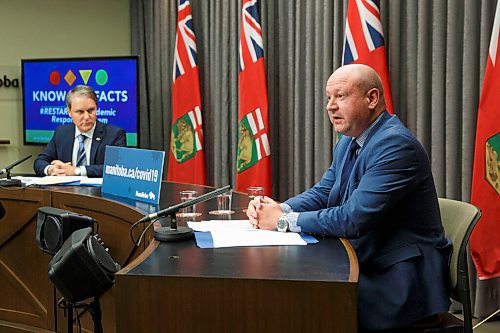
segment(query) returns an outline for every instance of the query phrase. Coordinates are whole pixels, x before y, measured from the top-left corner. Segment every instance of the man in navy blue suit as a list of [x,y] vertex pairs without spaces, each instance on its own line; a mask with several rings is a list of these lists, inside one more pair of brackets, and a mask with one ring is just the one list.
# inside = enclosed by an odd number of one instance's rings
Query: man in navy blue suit
[[360,272],[358,283],[358,320],[362,330],[381,330],[429,324],[439,320],[439,314],[447,311],[450,304],[448,296],[448,265],[451,245],[444,235],[435,187],[428,157],[420,143],[395,115],[390,115],[385,109],[382,84],[380,78],[372,68],[359,64],[342,66],[330,76],[326,85],[327,107],[328,116],[336,131],[343,134],[333,151],[333,162],[318,183],[308,190],[280,204],[267,197],[253,199],[249,204],[247,215],[254,226],[262,229],[320,234],[348,238],[357,253]]
[[61,176],[70,176],[79,175],[91,177],[102,177],[106,145],[126,146],[126,135],[124,130],[115,126],[102,123],[96,120],[97,104],[97,95],[90,86],[78,85],[66,94],[66,101],[68,113],[74,123],[59,126],[55,131],[54,135],[42,153],[38,155],[34,163],[34,169],[37,175],[42,176],[48,175]]

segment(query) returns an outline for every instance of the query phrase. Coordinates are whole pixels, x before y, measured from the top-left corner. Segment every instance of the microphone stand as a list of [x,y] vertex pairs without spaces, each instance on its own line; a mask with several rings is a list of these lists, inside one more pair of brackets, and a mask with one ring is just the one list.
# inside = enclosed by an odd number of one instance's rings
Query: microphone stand
[[188,227],[178,227],[177,222],[176,215],[178,212],[174,211],[168,214],[168,218],[170,219],[170,227],[163,227],[159,228],[154,231],[154,238],[159,241],[168,242],[181,241],[191,239],[194,235],[194,230]]
[[202,195],[191,200],[187,201],[181,203],[145,217],[141,220],[145,222],[160,217],[168,216],[170,220],[170,227],[163,227],[159,228],[154,231],[154,238],[159,241],[167,242],[171,242],[187,240],[194,236],[194,231],[188,227],[178,227],[177,222],[176,214],[181,208],[185,208],[201,202],[209,200],[216,197],[218,195],[227,192],[231,190],[230,185],[224,187]]
[[73,330],[74,322],[74,318],[73,314],[76,313],[77,322],[79,322],[78,316],[79,316],[77,309],[82,308],[87,309],[83,311],[88,311],[93,321],[94,325],[94,333],[103,333],[102,320],[102,313],[98,296],[95,296],[93,301],[89,304],[81,303],[72,303],[66,300],[64,297],[59,300],[58,305],[67,311],[67,322],[66,320],[67,328],[67,333],[71,333],[75,331]]
[[2,170],[0,170],[0,175],[4,173],[6,173],[6,179],[2,180],[0,180],[0,187],[18,186],[22,186],[22,184],[21,180],[17,179],[11,179],[11,174],[10,172],[12,168],[25,161],[30,158],[31,158],[32,154],[20,160],[13,163]]

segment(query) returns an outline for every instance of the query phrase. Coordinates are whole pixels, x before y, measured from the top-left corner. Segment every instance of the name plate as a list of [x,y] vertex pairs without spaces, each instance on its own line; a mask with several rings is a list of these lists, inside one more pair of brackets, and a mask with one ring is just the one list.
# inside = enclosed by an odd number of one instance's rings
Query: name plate
[[123,197],[155,204],[159,204],[163,168],[165,153],[164,151],[149,150],[123,147],[107,146],[104,160],[102,192],[117,195]]

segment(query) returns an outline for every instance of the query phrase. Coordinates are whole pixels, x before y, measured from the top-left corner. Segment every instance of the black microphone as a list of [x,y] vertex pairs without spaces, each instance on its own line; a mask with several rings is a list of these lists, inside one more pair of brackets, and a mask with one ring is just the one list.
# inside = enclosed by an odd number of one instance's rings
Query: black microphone
[[179,210],[201,202],[209,200],[216,197],[218,195],[227,192],[231,190],[230,185],[220,188],[202,195],[191,200],[186,201],[159,211],[155,213],[144,216],[139,222],[145,222],[170,215],[170,227],[161,227],[155,230],[154,231],[154,238],[159,241],[170,242],[186,240],[191,239],[194,235],[193,229],[186,227],[178,227],[177,225],[176,214]]
[[0,180],[0,187],[17,186],[21,186],[23,185],[20,179],[11,179],[11,175],[10,172],[12,168],[25,161],[30,158],[31,158],[32,154],[28,156],[23,158],[11,164],[3,169],[0,170],[0,175],[6,173],[6,179],[4,180]]
[[[16,166],[23,162],[32,157],[32,155],[30,155],[28,156],[23,158],[11,164],[3,169],[0,170],[0,175],[4,174],[2,173],[6,173],[8,174],[11,169]],[[8,178],[10,178],[9,176]]]
[[230,185],[226,186],[207,193],[195,198],[164,209],[154,213],[145,216],[138,221],[142,223],[146,222],[172,214],[174,214],[180,210],[180,209],[188,207],[196,204],[202,202],[215,198],[218,195],[230,191],[231,189]]

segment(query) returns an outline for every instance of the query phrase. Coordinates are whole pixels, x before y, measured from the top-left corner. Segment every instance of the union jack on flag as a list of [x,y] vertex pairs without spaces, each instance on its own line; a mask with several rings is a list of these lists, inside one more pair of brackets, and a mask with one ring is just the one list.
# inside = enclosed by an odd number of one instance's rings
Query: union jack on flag
[[265,195],[271,196],[272,191],[271,162],[271,153],[269,141],[268,108],[267,88],[264,59],[264,47],[258,8],[258,0],[242,0],[241,26],[239,48],[239,94],[238,139],[236,169],[236,190],[246,192],[249,186],[263,186]]
[[239,58],[240,71],[244,70],[249,61],[254,63],[259,59],[264,57],[262,33],[258,11],[258,7],[257,0],[251,0],[243,2],[242,14],[241,35],[239,46],[239,52],[240,60]]
[[196,40],[193,27],[190,4],[188,0],[178,0],[178,18],[173,69],[172,100],[172,119],[167,180],[172,181],[206,185],[206,175],[203,145],[201,98],[197,60],[197,53]]
[[347,15],[345,31],[345,39],[343,55],[343,64],[358,63],[364,64],[373,68],[379,75],[382,81],[387,110],[393,114],[392,96],[390,86],[382,25],[378,0],[348,0]]
[[196,40],[193,28],[190,4],[188,0],[179,0],[177,36],[175,44],[174,66],[173,75],[173,82],[179,76],[184,74],[187,67],[194,68],[197,64],[197,53]]

